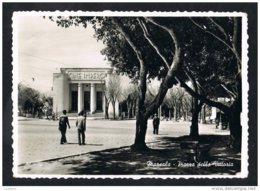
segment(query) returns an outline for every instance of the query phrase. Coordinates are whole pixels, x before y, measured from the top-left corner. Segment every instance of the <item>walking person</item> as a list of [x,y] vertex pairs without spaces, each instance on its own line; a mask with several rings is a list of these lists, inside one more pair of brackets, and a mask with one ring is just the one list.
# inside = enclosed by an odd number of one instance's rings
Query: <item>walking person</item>
[[59,129],[61,133],[61,137],[60,144],[68,143],[67,142],[66,135],[67,125],[69,129],[70,128],[69,119],[68,121],[68,116],[66,115],[67,111],[65,110],[63,110],[63,114],[60,116],[59,121]]
[[153,134],[158,134],[158,133],[159,128],[160,120],[157,115],[158,114],[155,114],[153,120]]
[[78,144],[81,145],[85,145],[85,138],[86,122],[86,112],[82,111],[78,114],[78,116],[76,121],[76,125],[78,130]]

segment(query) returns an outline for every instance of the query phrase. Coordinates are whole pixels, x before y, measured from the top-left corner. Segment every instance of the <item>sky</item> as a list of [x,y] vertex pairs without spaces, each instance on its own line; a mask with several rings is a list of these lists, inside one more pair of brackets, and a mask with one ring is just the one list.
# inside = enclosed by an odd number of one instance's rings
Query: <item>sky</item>
[[103,42],[99,42],[93,37],[94,31],[91,26],[86,28],[80,27],[63,28],[57,26],[55,22],[50,21],[49,19],[45,19],[41,16],[19,16],[16,27],[18,34],[17,38],[18,46],[17,44],[18,60],[18,69],[19,73],[18,77],[18,81],[23,83],[42,92],[51,94],[52,83],[53,79],[53,73],[59,72],[59,68],[64,67],[105,67],[105,68],[109,67],[108,63],[105,59],[105,56],[101,55],[100,51],[104,48]]

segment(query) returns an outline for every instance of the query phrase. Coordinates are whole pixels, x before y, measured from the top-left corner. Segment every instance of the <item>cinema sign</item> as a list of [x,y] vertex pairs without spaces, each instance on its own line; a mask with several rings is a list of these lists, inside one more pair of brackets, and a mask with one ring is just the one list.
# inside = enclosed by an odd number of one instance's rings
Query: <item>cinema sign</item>
[[71,81],[72,80],[105,80],[106,76],[106,72],[101,72],[100,70],[100,72],[84,71],[77,71],[79,72],[74,71],[70,71],[69,73],[68,71],[68,75]]

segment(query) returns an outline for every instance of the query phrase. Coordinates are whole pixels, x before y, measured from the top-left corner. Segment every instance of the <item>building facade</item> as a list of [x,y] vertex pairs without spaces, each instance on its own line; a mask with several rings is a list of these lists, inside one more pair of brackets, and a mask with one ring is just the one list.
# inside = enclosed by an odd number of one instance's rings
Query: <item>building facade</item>
[[[83,110],[87,111],[91,114],[100,113],[105,113],[105,94],[104,90],[110,75],[112,75],[112,68],[61,68],[59,73],[53,73],[53,108],[54,112],[60,114],[64,109],[71,113],[78,113]],[[116,103],[116,116],[118,116],[118,103]],[[110,115],[112,111],[112,107],[110,103],[109,110]]]

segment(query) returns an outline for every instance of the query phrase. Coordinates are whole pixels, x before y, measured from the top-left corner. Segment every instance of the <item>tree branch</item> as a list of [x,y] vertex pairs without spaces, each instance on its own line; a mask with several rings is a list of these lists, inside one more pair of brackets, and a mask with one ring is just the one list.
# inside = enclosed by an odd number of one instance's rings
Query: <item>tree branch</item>
[[166,31],[171,37],[173,41],[175,47],[174,52],[174,57],[171,65],[166,76],[161,83],[158,93],[150,105],[147,109],[145,113],[145,116],[148,117],[153,114],[163,101],[164,98],[168,90],[172,85],[174,82],[174,77],[176,74],[178,70],[180,63],[180,50],[179,45],[176,34],[175,33],[173,30],[156,22],[153,18],[145,18],[147,21],[152,23],[158,27]]
[[222,27],[214,21],[214,19],[210,17],[208,17],[211,22],[221,31],[224,36],[228,39],[227,33],[225,31],[223,27]]
[[209,99],[204,96],[201,95],[196,92],[191,88],[184,82],[177,77],[175,79],[179,82],[182,87],[185,88],[185,89],[189,94],[195,98],[196,98],[205,103],[208,105],[219,108],[221,110],[225,112],[226,113],[228,113],[230,110],[231,109],[227,106],[219,102],[216,102]]
[[202,87],[198,81],[199,80],[194,79],[196,78],[191,74],[192,73],[184,69],[185,76],[186,74],[187,76],[190,80],[192,83],[196,85],[196,89],[194,89],[196,92],[204,94],[205,93]]
[[233,19],[234,21],[233,33],[232,44],[234,50],[237,50],[237,43],[236,45],[237,41],[237,29],[238,25],[237,18],[234,17]]
[[112,20],[114,23],[115,24],[118,26],[117,30],[122,34],[125,39],[131,47],[135,53],[139,61],[140,65],[141,68],[143,64],[142,65],[143,61],[141,53],[137,47],[136,45],[135,47],[135,45],[131,39],[130,35],[127,32],[124,28],[123,24],[117,19],[116,18],[112,18]]
[[237,95],[228,89],[225,85],[221,84],[222,88],[233,98],[236,98],[237,96]]
[[206,33],[210,34],[211,35],[221,42],[231,50],[237,59],[240,64],[241,62],[241,61],[240,57],[235,49],[229,45],[223,40],[219,37],[213,33],[207,30],[206,30],[203,28],[190,17],[190,20],[198,27]]
[[144,35],[144,36],[150,44],[155,50],[159,56],[163,61],[167,67],[169,70],[170,68],[170,67],[166,59],[162,54],[159,49],[156,45],[152,40],[153,39],[151,39],[146,26],[145,27],[145,23],[142,20],[138,18],[137,21],[138,19],[139,24],[143,31]]
[[152,18],[144,18],[148,21],[168,32],[172,39],[174,44],[175,49],[174,53],[174,57],[172,63],[168,72],[169,75],[173,77],[175,72],[178,70],[180,63],[180,50],[179,45],[176,34],[175,34],[174,30],[162,25],[158,23]]
[[[232,42],[232,46],[234,51],[237,58],[239,57],[240,59],[240,57],[237,51],[237,34],[238,26],[238,22],[236,17],[233,18],[234,22],[233,33]],[[238,73],[242,72],[241,71],[241,61],[239,60],[238,64],[237,62],[238,66]]]

